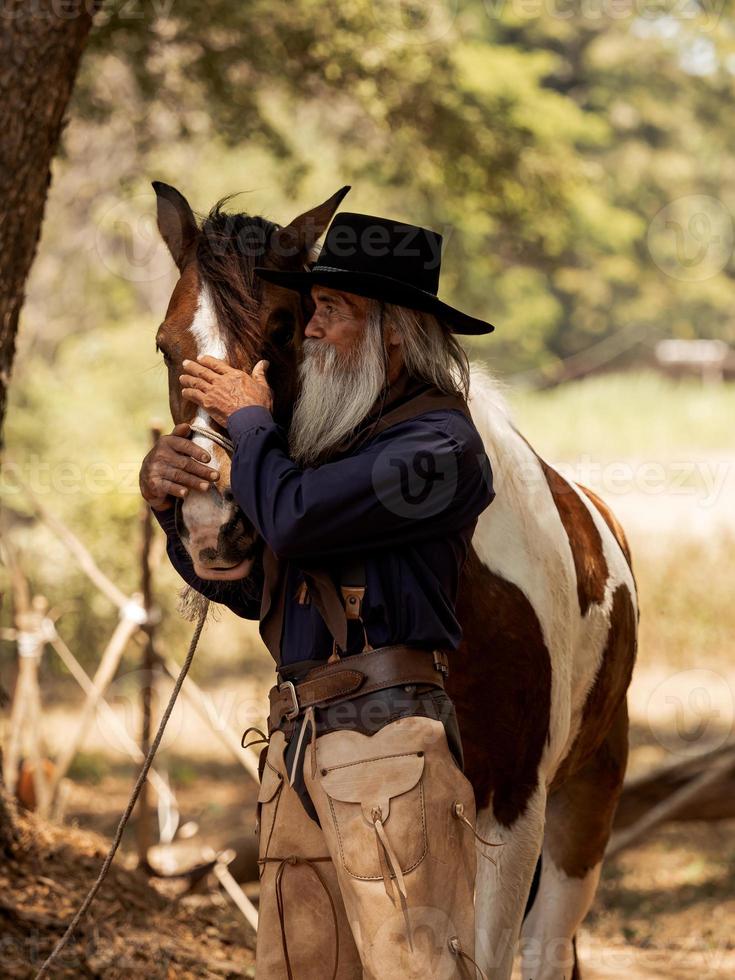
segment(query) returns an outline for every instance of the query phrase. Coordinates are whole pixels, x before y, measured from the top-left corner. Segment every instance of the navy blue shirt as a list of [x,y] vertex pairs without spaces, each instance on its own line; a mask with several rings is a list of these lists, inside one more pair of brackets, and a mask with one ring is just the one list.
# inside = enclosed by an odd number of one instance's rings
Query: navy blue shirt
[[[456,650],[462,635],[454,610],[461,570],[478,516],[494,499],[491,468],[477,430],[460,410],[437,410],[391,426],[349,454],[314,468],[301,469],[289,458],[286,434],[263,407],[246,407],[235,412],[228,418],[228,431],[235,445],[230,486],[239,505],[277,557],[288,562],[286,602],[281,648],[282,664],[329,657],[332,638],[314,603],[299,603],[296,597],[303,578],[299,563],[330,569],[338,582],[341,567],[357,558],[364,564],[366,591],[362,617],[371,647],[400,643]],[[196,590],[246,618],[259,619],[260,602],[244,582],[209,582],[199,579],[176,532],[172,509],[155,513],[168,536],[168,555],[179,574]]]

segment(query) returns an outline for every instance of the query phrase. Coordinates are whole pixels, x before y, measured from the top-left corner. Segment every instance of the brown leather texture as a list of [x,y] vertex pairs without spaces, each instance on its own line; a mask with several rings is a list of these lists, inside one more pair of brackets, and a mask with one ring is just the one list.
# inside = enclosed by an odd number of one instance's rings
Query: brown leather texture
[[[435,664],[436,659],[446,666],[446,655],[440,651],[431,651],[403,645],[394,645],[347,657],[337,662],[313,668],[295,687],[300,711],[309,707],[336,703],[351,696],[360,695],[397,686],[413,684],[427,684],[444,687],[444,674]],[[277,730],[294,706],[290,687],[273,687],[269,692],[270,710],[268,722],[269,733]]]
[[[336,867],[342,897],[362,962],[364,980],[407,980],[415,978],[469,979],[466,964],[449,950],[449,940],[456,936],[464,953],[474,957],[474,885],[477,857],[474,836],[453,814],[454,803],[460,802],[473,827],[476,822],[473,789],[452,758],[441,722],[413,716],[389,724],[370,737],[350,730],[323,734],[306,756],[305,779]],[[405,895],[401,892],[397,869],[378,845],[373,810],[380,807],[382,828],[380,836],[401,873]],[[336,788],[334,772],[353,770]],[[334,794],[353,799],[337,801]],[[389,804],[387,815],[383,810],[387,796]]]
[[[307,816],[297,794],[289,784],[283,760],[284,736],[280,731],[271,737],[260,795],[260,878],[259,921],[256,950],[257,980],[331,980],[338,957],[336,980],[361,980],[363,972],[344,908],[334,867],[321,828]],[[337,926],[332,916],[332,905],[336,910]],[[284,955],[284,933],[287,951]]]
[[307,748],[304,770],[309,794],[319,814],[321,827],[308,817],[287,776],[283,758],[286,740],[280,730],[271,737],[264,777],[260,840],[261,892],[256,964],[257,980],[441,980],[474,980],[474,971],[463,958],[450,950],[450,940],[456,938],[464,955],[474,956],[473,892],[477,857],[474,836],[453,814],[457,801],[474,827],[475,813],[473,789],[453,759],[441,721],[415,716],[390,723],[371,736],[352,731],[330,732]]
[[343,868],[352,876],[365,879],[383,879],[383,872],[376,844],[372,816],[377,811],[391,838],[402,872],[407,873],[417,866],[426,855],[427,847],[425,803],[421,779],[424,769],[424,754],[420,750],[408,753],[395,753],[348,762],[325,768],[321,759],[320,784],[329,799],[330,809],[339,840]]

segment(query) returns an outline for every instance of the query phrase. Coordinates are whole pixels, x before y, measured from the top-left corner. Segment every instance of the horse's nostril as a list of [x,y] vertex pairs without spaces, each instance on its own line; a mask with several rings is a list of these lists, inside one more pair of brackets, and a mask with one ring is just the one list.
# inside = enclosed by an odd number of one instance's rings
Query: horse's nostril
[[223,499],[228,503],[234,501],[234,494],[229,490],[225,490],[223,493]]

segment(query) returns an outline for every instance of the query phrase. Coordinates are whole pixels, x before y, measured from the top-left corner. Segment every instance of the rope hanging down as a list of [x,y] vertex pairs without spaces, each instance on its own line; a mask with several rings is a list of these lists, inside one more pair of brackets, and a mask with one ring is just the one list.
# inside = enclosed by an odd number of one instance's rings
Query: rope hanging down
[[113,841],[96,880],[69,925],[66,931],[36,975],[35,980],[41,980],[49,975],[49,969],[57,959],[70,940],[75,929],[89,909],[106,877],[121,842],[123,833],[131,815],[147,777],[182,686],[191,665],[206,618],[209,606],[209,599],[202,604],[200,613],[185,660],[181,668],[155,737],[148,752],[125,810],[118,825]]

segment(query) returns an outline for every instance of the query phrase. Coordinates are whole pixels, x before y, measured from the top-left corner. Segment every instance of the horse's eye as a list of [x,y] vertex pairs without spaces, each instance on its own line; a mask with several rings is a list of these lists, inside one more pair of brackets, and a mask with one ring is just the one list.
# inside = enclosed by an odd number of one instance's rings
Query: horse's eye
[[269,340],[276,346],[286,346],[292,339],[294,328],[293,318],[289,316],[280,315],[271,317],[268,324],[269,330]]
[[171,363],[171,357],[167,350],[161,347],[159,343],[156,343],[156,351],[162,355],[164,362],[169,367]]

